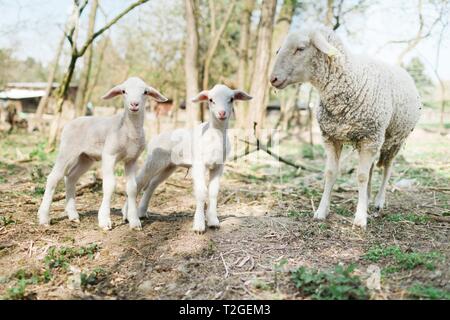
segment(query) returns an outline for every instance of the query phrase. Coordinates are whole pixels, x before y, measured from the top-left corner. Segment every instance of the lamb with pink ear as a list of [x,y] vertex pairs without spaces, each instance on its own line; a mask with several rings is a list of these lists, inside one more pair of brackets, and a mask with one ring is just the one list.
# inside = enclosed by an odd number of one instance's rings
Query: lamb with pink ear
[[78,118],[66,124],[62,132],[58,155],[54,166],[47,179],[45,192],[38,213],[39,225],[50,225],[50,218],[49,213],[53,195],[59,181],[64,178],[66,190],[66,206],[65,211],[70,221],[79,222],[79,216],[75,204],[76,182],[91,166],[96,161],[102,161],[103,189],[103,199],[98,214],[99,227],[105,230],[111,229],[110,206],[111,197],[115,187],[114,169],[116,164],[121,161],[125,163],[126,187],[129,211],[128,218],[130,229],[141,229],[141,224],[137,214],[136,201],[136,160],[142,152],[145,146],[145,137],[143,128],[145,112],[145,104],[147,96],[159,102],[167,101],[166,97],[137,77],[132,77],[121,84],[113,88],[102,97],[108,99],[121,95],[123,99],[124,111],[112,116],[107,117],[87,116]]
[[[139,217],[145,217],[150,199],[157,186],[165,180],[179,167],[192,168],[192,174],[196,204],[193,226],[194,232],[203,233],[207,227],[219,228],[219,221],[217,214],[217,199],[221,177],[223,173],[225,161],[230,149],[230,144],[227,134],[230,117],[233,111],[233,101],[238,100],[249,100],[253,98],[241,90],[233,90],[224,85],[216,85],[210,90],[200,92],[192,101],[197,102],[207,102],[209,107],[209,120],[191,129],[179,129],[161,134],[153,139],[148,146],[148,156],[145,164],[137,176],[137,191],[146,190],[140,202],[138,213]],[[131,202],[127,201],[122,210],[124,219],[129,219]],[[204,210],[205,204],[209,197],[209,201],[206,216]],[[206,185],[206,176],[209,172],[209,183]]]

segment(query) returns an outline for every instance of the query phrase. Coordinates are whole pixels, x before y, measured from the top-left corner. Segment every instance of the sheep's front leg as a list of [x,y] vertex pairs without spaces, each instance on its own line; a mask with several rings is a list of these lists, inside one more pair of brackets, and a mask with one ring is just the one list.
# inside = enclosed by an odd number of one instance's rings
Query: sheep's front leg
[[217,216],[217,199],[220,186],[220,178],[223,172],[223,165],[221,165],[210,171],[209,191],[209,204],[206,216],[206,220],[208,227],[212,227],[219,228],[220,224],[219,220]]
[[114,166],[115,168],[116,157],[112,155],[107,154],[103,154],[102,158],[103,190],[103,196],[102,203],[98,215],[99,227],[105,230],[110,230],[112,227],[112,223],[110,217],[110,203],[113,192],[114,192],[115,185]]
[[194,186],[194,192],[196,200],[196,210],[194,216],[193,230],[197,233],[203,233],[205,230],[205,219],[204,208],[207,196],[207,189],[205,179],[205,169],[204,165],[193,165],[192,169],[192,173]]
[[129,222],[129,225],[131,229],[141,230],[142,229],[140,220],[138,216],[136,202],[137,191],[136,174],[136,162],[134,161],[125,164],[126,185],[127,199],[128,210],[127,211],[127,218]]
[[355,217],[353,224],[362,228],[365,229],[367,224],[367,214],[369,197],[368,196],[368,185],[369,179],[370,169],[375,159],[377,152],[377,148],[372,145],[362,145],[359,149],[359,163],[357,175],[358,187],[358,202]]
[[325,219],[327,216],[329,211],[331,192],[336,180],[339,169],[339,161],[342,149],[342,143],[338,142],[334,142],[326,141],[324,144],[326,155],[325,182],[324,189],[320,203],[318,208],[314,215],[314,219]]

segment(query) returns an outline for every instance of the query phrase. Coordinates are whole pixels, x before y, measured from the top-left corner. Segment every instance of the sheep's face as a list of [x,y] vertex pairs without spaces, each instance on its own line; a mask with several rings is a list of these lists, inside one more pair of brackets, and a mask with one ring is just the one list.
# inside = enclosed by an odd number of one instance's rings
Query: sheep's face
[[113,88],[106,94],[101,98],[105,99],[109,99],[118,95],[122,95],[124,100],[124,105],[127,111],[132,113],[145,112],[145,104],[147,96],[148,96],[159,102],[164,102],[169,100],[152,87],[148,86],[145,82],[140,79],[136,77],[131,77],[121,84]]
[[316,71],[314,66],[318,65],[313,61],[319,57],[327,55],[331,57],[340,55],[340,52],[328,42],[320,31],[307,31],[292,33],[288,35],[280,49],[278,50],[276,59],[270,79],[271,84],[277,88],[282,89],[290,84],[310,82],[312,77]]
[[290,34],[286,39],[281,47],[277,52],[276,60],[274,66],[270,79],[272,85],[278,89],[282,89],[289,85],[289,84],[309,82],[311,78],[312,72],[311,62],[317,51],[311,44],[311,42],[308,36],[304,34]]
[[195,102],[208,101],[208,105],[212,116],[219,121],[224,122],[228,120],[232,113],[233,109],[233,102],[236,100],[249,100],[253,98],[241,90],[233,90],[224,85],[216,85],[210,90],[206,90],[201,92],[191,101]]

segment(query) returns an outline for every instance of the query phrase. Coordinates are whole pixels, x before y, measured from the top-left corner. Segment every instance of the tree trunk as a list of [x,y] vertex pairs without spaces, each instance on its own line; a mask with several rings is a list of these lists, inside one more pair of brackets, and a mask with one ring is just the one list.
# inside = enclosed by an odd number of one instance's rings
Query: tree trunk
[[[241,17],[240,39],[239,48],[239,57],[238,74],[237,85],[239,89],[247,91],[248,90],[247,83],[248,60],[249,58],[249,46],[250,34],[251,18],[253,10],[255,4],[255,0],[245,0],[244,9],[242,10]],[[240,102],[238,106],[235,109],[236,113],[236,117],[237,127],[241,129],[245,127],[247,123],[248,111],[248,102]]]
[[250,95],[254,97],[250,102],[250,109],[248,124],[250,129],[256,125],[256,134],[259,135],[264,125],[264,121],[266,112],[266,103],[269,75],[268,77],[270,59],[271,57],[271,46],[274,20],[277,0],[263,0],[256,52],[254,75],[258,75],[253,78],[250,91]]
[[70,83],[72,79],[77,60],[82,57],[92,44],[97,37],[107,30],[129,12],[138,6],[149,1],[150,0],[139,0],[131,4],[103,27],[94,33],[85,41],[81,49],[77,49],[78,19],[88,1],[86,0],[80,7],[78,1],[75,2],[74,9],[74,14],[71,18],[75,17],[74,22],[70,29],[66,34],[66,37],[71,45],[71,57],[69,65],[56,94],[57,104],[54,117],[49,135],[47,147],[47,151],[52,150],[54,147],[60,130],[63,106],[64,102],[67,98]]
[[105,38],[103,43],[101,46],[98,59],[98,64],[97,68],[93,77],[93,81],[90,81],[86,95],[86,103],[90,101],[92,99],[92,95],[94,90],[97,85],[98,81],[102,68],[104,56],[104,54],[109,43],[109,39],[107,35],[106,37],[108,38]]
[[[91,45],[88,50],[84,58],[84,65],[80,77],[75,103],[76,116],[82,116],[86,114],[86,96],[92,64],[93,52],[93,46]],[[91,6],[89,17],[87,35],[88,38],[92,36],[94,32],[96,16],[98,5],[98,0],[93,0]]]
[[51,66],[47,81],[45,92],[43,97],[40,99],[39,104],[36,110],[33,125],[28,128],[31,133],[36,127],[39,131],[43,131],[43,127],[42,118],[46,110],[51,92],[53,87],[53,83],[55,80],[56,75],[62,51],[64,46],[65,35],[64,32],[59,42],[57,47],[55,56]]
[[186,124],[191,127],[201,121],[201,116],[200,107],[194,104],[191,99],[197,95],[199,91],[199,79],[198,56],[199,45],[197,23],[197,5],[196,0],[185,0],[186,30],[187,34],[186,38],[185,53],[185,70],[186,92],[186,110],[188,123]]

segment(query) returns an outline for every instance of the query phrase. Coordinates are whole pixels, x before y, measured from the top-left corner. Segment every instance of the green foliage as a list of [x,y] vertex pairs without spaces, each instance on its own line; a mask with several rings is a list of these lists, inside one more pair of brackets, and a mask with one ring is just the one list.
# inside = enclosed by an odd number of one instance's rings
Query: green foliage
[[91,286],[97,284],[106,273],[104,269],[100,268],[95,268],[93,271],[87,274],[85,273],[80,273],[81,287],[85,289],[89,286]]
[[365,299],[369,298],[368,290],[363,283],[359,276],[353,274],[355,267],[354,265],[346,266],[336,265],[333,271],[322,271],[310,269],[305,267],[301,267],[292,272],[292,279],[295,285],[300,291],[304,295],[312,299],[331,300]]
[[435,263],[442,256],[436,252],[421,253],[423,252],[407,252],[403,251],[400,247],[396,246],[392,246],[384,247],[380,246],[376,246],[369,249],[367,253],[363,257],[363,258],[372,262],[379,262],[381,259],[390,257],[394,259],[388,266],[385,270],[387,273],[391,273],[400,271],[405,270],[411,270],[419,266],[423,266],[430,270],[434,270],[436,266]]
[[30,159],[37,159],[41,161],[46,161],[48,158],[49,153],[45,151],[46,143],[44,142],[40,142],[42,143],[38,143],[36,147],[31,151],[29,155]]
[[44,187],[36,186],[34,189],[33,193],[35,196],[39,196],[39,197],[43,195],[44,195],[45,191],[45,188]]
[[450,300],[450,292],[431,286],[425,286],[421,284],[415,284],[415,285],[409,288],[408,291],[409,296],[414,297],[412,298],[427,299],[431,299]]
[[0,216],[0,226],[4,227],[11,224],[15,224],[16,223],[15,219],[14,221],[10,215],[6,216],[5,214],[4,216]]
[[422,61],[418,57],[414,57],[406,67],[405,69],[407,70],[414,80],[421,96],[424,97],[430,95],[433,84],[430,78],[426,75],[425,70],[425,66]]
[[5,299],[11,300],[15,300],[24,299],[26,296],[26,292],[27,280],[23,279],[17,281],[16,285],[12,287],[7,289],[7,293],[5,297]]
[[317,158],[317,156],[323,157],[324,155],[324,150],[322,146],[320,145],[314,145],[306,144],[302,144],[301,149],[302,156],[303,158],[312,160],[316,158]]
[[426,223],[430,221],[430,218],[426,216],[422,215],[418,215],[411,213],[406,214],[402,214],[396,213],[398,214],[390,214],[386,216],[386,220],[393,222],[409,221],[418,224],[422,224]]
[[50,270],[55,269],[61,269],[66,270],[69,266],[70,261],[76,258],[87,256],[91,259],[93,258],[95,253],[100,249],[97,244],[94,243],[84,247],[77,248],[63,247],[58,248],[54,247],[50,247],[47,254],[44,259],[45,267]]
[[287,217],[297,218],[301,218],[310,216],[310,212],[308,211],[302,211],[290,210],[287,215],[289,216]]

